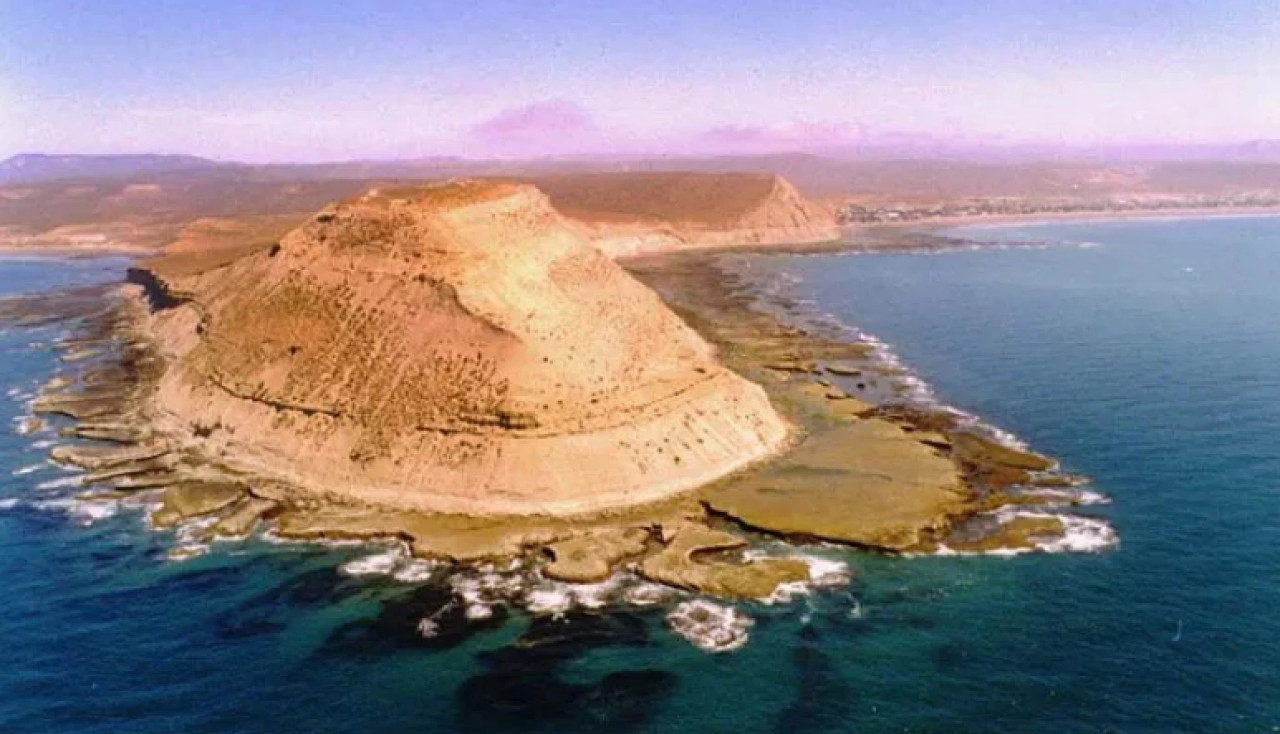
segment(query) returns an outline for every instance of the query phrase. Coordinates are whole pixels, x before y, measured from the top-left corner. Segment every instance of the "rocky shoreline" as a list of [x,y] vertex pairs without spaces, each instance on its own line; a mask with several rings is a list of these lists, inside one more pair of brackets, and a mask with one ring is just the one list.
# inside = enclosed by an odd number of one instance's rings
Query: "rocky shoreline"
[[912,398],[912,378],[895,362],[885,360],[878,345],[843,335],[809,322],[809,315],[796,303],[774,293],[725,259],[743,260],[742,254],[688,253],[627,261],[627,268],[656,290],[717,349],[723,362],[764,387],[775,404],[805,435],[794,450],[765,466],[704,488],[699,495],[710,512],[747,529],[803,542],[816,540],[893,553],[976,552],[1021,552],[1033,550],[1065,533],[1066,524],[1052,516],[1031,522],[1021,515],[974,532],[969,519],[1006,508],[1071,507],[1085,479],[1060,473],[1054,460],[1006,442],[999,434],[946,407]]
[[[155,418],[155,391],[168,366],[151,330],[152,312],[175,299],[157,280],[137,277],[115,290],[69,293],[69,310],[85,310],[95,299],[107,298],[110,308],[81,318],[75,331],[56,343],[64,366],[31,403],[33,415],[22,431],[57,431],[62,440],[49,452],[52,462],[76,470],[74,501],[89,507],[144,506],[154,529],[175,534],[169,557],[177,561],[207,552],[215,543],[260,536],[298,542],[396,542],[405,550],[393,559],[366,563],[377,573],[415,579],[447,567],[461,580],[478,574],[492,587],[469,602],[479,615],[498,604],[523,606],[536,614],[550,602],[530,598],[537,588],[558,598],[556,609],[581,602],[619,604],[693,596],[732,601],[789,598],[792,590],[827,586],[834,577],[818,571],[808,555],[815,543],[899,555],[1015,553],[1062,547],[1075,519],[1063,512],[1083,502],[1082,479],[1061,474],[1051,459],[1007,443],[943,407],[912,402],[902,367],[885,361],[875,345],[805,322],[805,310],[727,262],[725,252],[687,252],[626,260],[626,270],[653,290],[712,346],[722,364],[760,386],[793,430],[785,452],[699,488],[661,501],[580,514],[481,515],[422,512],[365,503],[241,470],[206,450],[199,437],[170,435]],[[13,322],[46,323],[63,317],[56,296],[44,295],[0,309]],[[694,616],[712,626],[705,635],[725,634],[716,619],[747,634],[736,614],[711,604],[677,614],[684,625]],[[717,649],[733,649],[742,639],[731,635]]]
[[[60,343],[67,360],[90,348],[106,354],[116,345],[120,361],[54,379],[32,406],[37,414],[59,414],[75,420],[63,435],[93,442],[57,446],[51,459],[85,470],[84,484],[103,487],[103,499],[139,491],[162,491],[152,523],[162,528],[198,518],[214,519],[195,538],[242,537],[263,521],[274,521],[278,536],[302,539],[406,538],[417,556],[471,563],[533,552],[548,557],[547,576],[569,581],[598,582],[630,563],[652,580],[733,597],[767,596],[759,582],[725,581],[743,574],[741,563],[698,563],[698,556],[742,546],[756,533],[803,542],[825,541],[888,552],[927,553],[944,543],[953,550],[1026,547],[1061,530],[1051,521],[1013,526],[1008,532],[970,542],[946,536],[957,520],[1005,506],[1047,504],[1014,488],[1062,488],[1076,480],[1052,473],[1052,460],[1009,447],[960,425],[950,413],[886,401],[891,378],[866,344],[827,338],[785,324],[753,306],[761,295],[717,265],[716,255],[672,255],[629,262],[630,270],[664,294],[685,318],[717,346],[723,361],[765,387],[773,401],[804,433],[797,446],[780,458],[736,474],[672,502],[572,517],[490,517],[400,512],[342,501],[237,474],[189,447],[178,449],[148,423],[148,395],[163,368],[137,324],[145,323],[148,307],[138,286],[126,286],[112,314],[89,324],[84,333]],[[751,575],[784,583],[804,580],[798,566],[753,564]],[[713,526],[722,521],[751,532],[732,541]],[[891,482],[868,481],[869,476],[891,476]]]

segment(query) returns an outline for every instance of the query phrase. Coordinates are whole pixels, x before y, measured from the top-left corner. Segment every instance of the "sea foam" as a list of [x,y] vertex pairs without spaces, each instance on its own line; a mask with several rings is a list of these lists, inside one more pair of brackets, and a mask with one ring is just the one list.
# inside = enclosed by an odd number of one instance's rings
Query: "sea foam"
[[412,557],[408,544],[398,543],[384,551],[355,559],[347,562],[338,567],[338,573],[349,576],[387,576],[403,583],[421,583],[429,580],[440,566],[438,562]]
[[1039,545],[1038,549],[1045,552],[1054,553],[1070,552],[1077,553],[1097,553],[1112,549],[1118,545],[1118,535],[1112,526],[1100,519],[1089,517],[1066,515],[1059,516],[1066,529],[1062,537]]
[[391,575],[407,558],[407,553],[402,545],[396,545],[383,552],[361,557],[347,562],[339,566],[337,570],[341,574],[350,576]]
[[1002,524],[1018,518],[1055,518],[1063,524],[1063,531],[1060,536],[1036,541],[1032,547],[1000,548],[982,551],[959,551],[941,543],[934,553],[925,555],[947,556],[983,555],[987,556],[1008,557],[1037,553],[1098,553],[1112,549],[1119,544],[1118,534],[1108,522],[1100,518],[1075,515],[1031,511],[1013,507],[1000,509],[989,515]]
[[701,599],[696,599],[681,603],[667,615],[666,621],[673,631],[700,649],[712,653],[728,652],[742,647],[749,641],[749,629],[755,624],[749,616],[732,606],[720,605]]
[[34,501],[28,505],[34,509],[42,511],[60,512],[65,514],[72,520],[85,527],[91,526],[97,522],[115,516],[122,508],[117,500],[96,500],[92,499],[84,500],[68,497],[60,498]]
[[759,601],[769,605],[790,603],[798,597],[810,595],[817,589],[835,587],[847,585],[852,580],[852,574],[847,563],[843,561],[811,555],[797,554],[785,554],[778,556],[772,556],[762,551],[749,551],[743,554],[745,559],[779,558],[791,558],[804,562],[808,568],[808,580],[784,583],[775,588],[771,595]]

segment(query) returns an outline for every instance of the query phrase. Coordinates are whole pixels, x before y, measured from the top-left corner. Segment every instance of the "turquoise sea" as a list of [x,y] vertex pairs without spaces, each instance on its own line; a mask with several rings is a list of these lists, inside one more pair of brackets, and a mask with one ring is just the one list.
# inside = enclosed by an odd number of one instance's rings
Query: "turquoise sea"
[[[753,621],[748,644],[732,653],[707,654],[671,632],[664,607],[572,611],[556,619],[498,607],[491,618],[468,621],[450,606],[452,592],[436,574],[414,583],[338,573],[338,566],[372,551],[273,544],[263,539],[223,545],[183,563],[165,560],[173,538],[147,530],[137,507],[92,512],[74,501],[63,471],[41,463],[51,434],[0,437],[0,732],[735,732],[1258,732],[1280,728],[1280,219],[1242,218],[972,228],[955,233],[980,241],[1041,245],[919,255],[754,256],[744,265],[823,315],[879,337],[932,386],[937,398],[988,420],[1085,475],[1110,502],[1081,509],[1117,532],[1119,544],[1102,552],[970,557],[889,558],[822,548],[812,552],[850,564],[852,583],[784,604],[740,606]],[[24,415],[31,391],[59,367],[48,344],[64,332],[64,324],[35,328],[0,325],[0,417],[6,427]],[[120,277],[123,262],[0,261],[0,296]],[[434,638],[417,634],[427,613],[443,627]]]

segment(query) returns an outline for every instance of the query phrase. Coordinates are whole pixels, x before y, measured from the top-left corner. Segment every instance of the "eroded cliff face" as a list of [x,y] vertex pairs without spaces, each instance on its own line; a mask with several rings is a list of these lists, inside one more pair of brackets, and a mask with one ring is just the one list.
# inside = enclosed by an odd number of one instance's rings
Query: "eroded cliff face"
[[[379,191],[330,207],[273,245],[213,269],[167,268],[163,259],[148,268],[168,307],[151,311],[147,328],[167,364],[149,407],[162,431],[187,442],[224,467],[336,499],[410,510],[481,514],[574,514],[656,501],[713,480],[778,450],[788,432],[761,389],[717,364],[709,346],[646,288],[588,243],[532,185],[464,181],[422,188]],[[780,215],[771,211],[752,214],[765,223]]]
[[547,192],[556,208],[570,218],[574,227],[612,258],[689,249],[759,245],[804,244],[836,241],[842,235],[832,213],[807,201],[787,180],[773,174],[607,173],[538,178],[535,183]]

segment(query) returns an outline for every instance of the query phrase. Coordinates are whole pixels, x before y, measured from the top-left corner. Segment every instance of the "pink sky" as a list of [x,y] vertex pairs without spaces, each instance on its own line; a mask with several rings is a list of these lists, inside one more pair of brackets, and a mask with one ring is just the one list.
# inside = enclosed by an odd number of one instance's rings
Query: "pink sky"
[[269,3],[179,3],[158,14],[143,0],[61,7],[58,0],[9,0],[0,11],[0,157],[20,152],[176,152],[250,161],[461,155],[476,157],[582,153],[747,152],[842,149],[894,141],[976,141],[1045,145],[1226,143],[1280,137],[1280,6],[1272,0],[1217,0],[1212,4],[1155,0],[991,0],[980,4],[926,0],[790,5],[749,0],[654,4],[479,1],[459,5],[388,0],[354,20],[346,3],[330,0],[277,6]]

